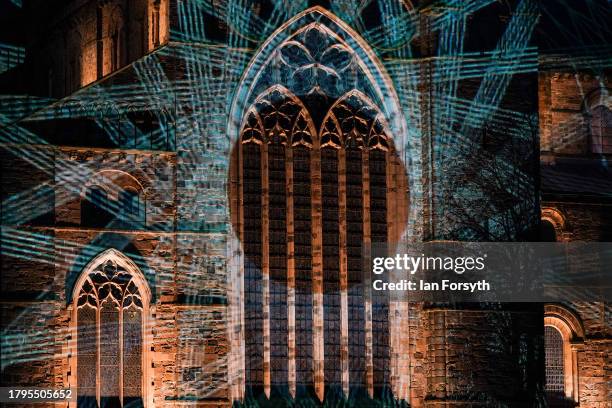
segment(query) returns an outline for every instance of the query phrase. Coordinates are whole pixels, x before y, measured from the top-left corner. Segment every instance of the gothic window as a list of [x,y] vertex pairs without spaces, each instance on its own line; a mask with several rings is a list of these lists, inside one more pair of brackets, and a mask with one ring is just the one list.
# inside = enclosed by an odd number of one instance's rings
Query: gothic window
[[[255,99],[243,118],[239,148],[242,226],[241,237],[244,253],[245,378],[247,394],[254,396],[258,393],[305,395],[321,389],[342,391],[344,378],[348,376],[350,393],[365,393],[371,386],[378,394],[389,384],[389,301],[383,294],[372,298],[371,337],[368,333],[367,298],[371,296],[363,278],[363,242],[388,242],[387,222],[388,158],[391,150],[386,126],[377,108],[361,92],[351,91],[320,112],[281,86],[273,86]],[[317,346],[322,347],[323,362],[317,359]],[[368,362],[368,349],[373,351],[373,362]],[[321,118],[319,132],[313,117]],[[343,291],[348,301],[347,306],[342,306]],[[373,382],[368,380],[369,369],[374,373]],[[343,314],[349,326],[342,328]],[[269,347],[268,362],[263,350]],[[348,347],[348,356],[341,350]],[[316,328],[321,318],[322,328]],[[269,326],[269,336],[263,329]]]
[[228,124],[231,135],[239,136],[239,142],[232,153],[231,180],[232,221],[240,241],[235,253],[243,255],[242,273],[244,285],[233,292],[244,313],[232,312],[240,329],[232,337],[233,344],[244,345],[244,354],[235,357],[245,364],[230,368],[238,380],[231,388],[235,398],[256,397],[262,390],[270,399],[278,391],[296,398],[314,397],[322,401],[328,397],[378,396],[391,386],[397,386],[392,393],[404,399],[405,391],[399,383],[391,384],[393,366],[389,334],[391,322],[389,299],[372,293],[361,269],[369,253],[361,248],[372,243],[394,241],[403,231],[409,207],[407,201],[407,172],[391,141],[391,130],[403,138],[408,135],[402,121],[397,97],[386,74],[374,53],[356,33],[323,8],[313,7],[290,20],[265,43],[251,62],[236,93]]
[[160,1],[154,1],[153,4],[152,17],[151,22],[152,32],[153,46],[155,47],[160,44]]
[[109,38],[109,54],[110,72],[113,72],[121,67],[125,58],[124,54],[125,50],[124,44],[125,36],[124,29],[125,31],[123,12],[120,7],[116,7],[111,14],[108,34]]
[[603,105],[599,105],[592,109],[591,114],[590,126],[591,132],[591,149],[592,153],[601,154],[612,154],[612,111],[607,107]]
[[75,285],[73,301],[74,305],[73,325],[76,335],[76,356],[73,368],[77,393],[77,405],[87,407],[144,407],[144,351],[143,342],[150,295],[144,277],[129,259],[115,250],[108,250],[97,257],[84,271]]
[[115,71],[120,65],[120,35],[118,30],[116,30],[111,33],[111,44],[110,48],[111,58],[111,71]]

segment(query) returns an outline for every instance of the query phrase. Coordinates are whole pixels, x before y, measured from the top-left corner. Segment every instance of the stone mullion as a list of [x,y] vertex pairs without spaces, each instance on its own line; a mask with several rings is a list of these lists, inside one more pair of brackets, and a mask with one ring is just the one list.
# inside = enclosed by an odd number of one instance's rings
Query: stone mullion
[[285,149],[286,212],[287,254],[287,296],[288,318],[288,382],[290,394],[294,397],[296,396],[296,353],[295,346],[296,342],[295,321],[295,260],[294,256],[295,252],[294,223],[293,190],[293,152],[291,146],[287,145]]
[[[385,153],[386,181],[387,188],[386,191],[386,207],[387,233],[387,242],[392,245],[397,241],[396,226],[397,209],[396,192],[395,174],[394,155],[390,150]],[[393,389],[394,395],[399,395],[399,390],[395,387],[398,381],[400,369],[400,362],[401,354],[397,353],[398,348],[397,340],[398,342],[397,330],[393,330],[392,328],[402,324],[402,319],[396,322],[395,315],[395,302],[389,300],[389,346],[391,347],[390,360],[390,382]]]
[[[101,332],[101,318],[100,314],[101,310],[101,305],[99,301],[99,297],[96,292],[97,303],[96,314],[96,335],[97,337],[96,342],[97,354],[96,377],[96,397],[99,406],[101,403]],[[78,385],[78,378],[77,383]]]
[[349,393],[349,367],[348,344],[348,295],[347,291],[348,285],[348,279],[347,272],[348,268],[347,261],[347,229],[346,206],[346,156],[344,148],[338,149],[338,196],[339,244],[339,272],[340,294],[341,322],[341,347],[340,358],[341,356],[342,389],[346,397]]
[[[123,327],[123,309],[122,304],[118,307],[119,343],[119,362],[120,366],[119,373],[119,399],[123,407],[123,392],[124,370],[124,363],[123,346],[124,346],[123,342],[124,338]],[[142,394],[143,389],[140,393]],[[120,302],[123,303],[123,300]]]
[[316,139],[311,154],[311,163],[310,167],[311,173],[311,210],[312,246],[312,279],[313,309],[313,375],[315,392],[321,402],[324,396],[324,341],[323,337],[324,329],[323,304],[323,272],[322,205],[321,166],[320,147],[318,141]]
[[[236,266],[239,268],[238,276],[239,282],[243,283],[239,285],[240,288],[239,299],[233,298],[237,301],[238,309],[237,313],[238,319],[233,323],[238,325],[241,329],[238,335],[238,339],[234,339],[234,344],[235,349],[240,351],[238,356],[234,355],[233,360],[238,360],[238,365],[242,368],[243,374],[242,379],[237,374],[235,381],[232,377],[232,396],[239,399],[243,399],[246,382],[245,357],[247,358],[242,351],[241,345],[245,344],[244,330],[245,324],[243,311],[245,295],[244,290],[244,254],[241,250],[239,261]],[[237,171],[237,185],[233,182],[229,184],[232,192],[237,188],[237,194],[232,197],[238,197],[238,202],[233,204],[237,215],[237,231],[240,242],[244,242],[244,209],[243,186],[244,175],[243,160],[243,144],[239,139],[237,152],[238,158],[236,161],[238,163],[236,168],[230,168],[234,174],[230,173],[230,180],[234,181]],[[238,369],[234,372],[238,373],[241,369]]]
[[[369,156],[369,149],[364,146],[362,150],[362,185],[363,197],[362,206],[363,232],[362,255],[364,264],[369,266],[370,262],[369,250],[371,242],[370,207],[370,197]],[[364,303],[365,335],[366,371],[366,388],[370,397],[373,397],[373,358],[372,351],[373,345],[372,322],[372,303],[370,289],[369,275],[363,275],[363,285],[362,283]]]
[[270,361],[270,319],[269,296],[269,182],[268,143],[262,143],[261,158],[262,220],[262,291],[263,313],[263,369],[264,391],[267,397],[270,397],[271,384]]

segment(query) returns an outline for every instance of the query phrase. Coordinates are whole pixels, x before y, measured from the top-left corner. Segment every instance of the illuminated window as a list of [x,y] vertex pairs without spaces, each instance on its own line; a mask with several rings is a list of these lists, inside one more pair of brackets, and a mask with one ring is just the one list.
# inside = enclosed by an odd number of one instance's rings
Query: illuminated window
[[[347,377],[350,393],[366,394],[368,387],[367,371],[371,369],[374,375],[370,384],[378,395],[390,382],[389,366],[390,356],[389,339],[388,300],[385,294],[373,295],[371,312],[372,334],[370,341],[367,331],[366,298],[362,269],[363,260],[362,245],[364,241],[387,242],[387,165],[391,150],[386,128],[379,111],[363,94],[353,89],[321,112],[320,104],[307,108],[305,102],[281,86],[273,86],[258,97],[248,110],[242,126],[240,149],[242,220],[242,240],[244,251],[245,360],[247,395],[255,396],[264,389],[273,394],[289,394],[289,378],[295,378],[295,393],[298,397],[310,394],[317,389],[342,390],[342,379]],[[314,311],[318,294],[322,295],[323,327],[317,331]],[[323,361],[317,362],[317,342],[322,346]],[[341,353],[343,336],[347,339],[348,355]],[[344,289],[348,301],[346,307],[341,306],[341,294]],[[366,358],[368,346],[374,351],[372,364]],[[341,329],[342,313],[349,323],[346,329]],[[289,344],[290,336],[295,340],[293,354]],[[291,313],[295,323],[293,329],[288,326]],[[263,360],[269,346],[269,362]],[[291,365],[295,365],[295,374],[288,373]],[[288,287],[294,287],[292,300]],[[312,117],[319,117],[319,127]],[[269,326],[269,337],[263,330]],[[269,309],[269,321],[264,317]]]
[[546,378],[546,391],[550,394],[564,394],[564,384],[565,380],[564,371],[563,344],[563,339],[561,333],[555,328],[551,326],[545,326],[545,356]]
[[581,323],[576,315],[562,306],[548,303],[545,307],[544,328],[545,352],[545,389],[549,407],[573,407],[578,399],[578,364],[577,351],[581,346],[584,333]]
[[[391,83],[365,42],[334,16],[321,8],[316,7],[289,22],[286,30],[277,31],[249,64],[235,98],[229,123],[231,135],[239,138],[232,154],[230,194],[232,222],[238,237],[234,252],[244,267],[234,269],[238,283],[242,274],[244,284],[232,287],[237,306],[231,317],[238,330],[231,335],[235,362],[229,369],[237,380],[232,386],[232,395],[239,399],[255,397],[262,391],[271,398],[279,391],[286,396],[332,401],[336,398],[393,395],[404,398],[407,390],[390,373],[397,368],[398,353],[391,354],[390,321],[399,315],[390,312],[388,295],[373,295],[363,278],[362,267],[368,255],[361,247],[373,242],[395,242],[404,231],[409,210],[407,170],[391,142],[391,129],[401,135],[406,134]],[[267,8],[261,5],[254,13],[266,13]]]
[[590,125],[591,129],[591,152],[599,154],[612,154],[612,112],[607,106],[599,105],[592,109]]
[[76,340],[76,357],[72,364],[75,375],[74,381],[77,391],[77,402],[79,407],[141,407],[145,405],[146,372],[144,343],[146,322],[148,318],[148,313],[150,294],[145,278],[131,260],[115,250],[108,250],[101,254],[87,266],[75,285],[73,299],[73,328]]

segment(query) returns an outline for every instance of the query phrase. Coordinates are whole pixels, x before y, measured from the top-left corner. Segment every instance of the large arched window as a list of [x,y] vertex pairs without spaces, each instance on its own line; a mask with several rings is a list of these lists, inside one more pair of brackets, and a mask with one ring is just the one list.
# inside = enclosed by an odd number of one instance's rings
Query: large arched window
[[71,324],[76,345],[72,353],[71,385],[77,389],[77,407],[142,407],[147,405],[147,354],[144,341],[149,313],[150,291],[143,275],[131,260],[116,250],[110,249],[97,256],[84,270],[74,287]]
[[238,138],[232,154],[230,197],[233,223],[239,242],[234,243],[236,266],[231,271],[243,285],[232,286],[230,295],[236,305],[230,316],[238,329],[231,336],[235,364],[229,366],[232,378],[232,396],[239,399],[264,393],[270,398],[312,398],[320,400],[339,398],[381,397],[387,392],[406,399],[408,390],[391,377],[407,378],[407,367],[396,364],[407,343],[399,344],[391,356],[391,343],[398,339],[390,336],[390,303],[385,294],[371,293],[362,271],[369,243],[396,241],[406,225],[409,193],[406,165],[391,142],[391,134],[404,142],[408,138],[397,96],[373,51],[353,30],[325,9],[315,6],[295,16],[267,39],[246,70],[233,102],[227,133]]
[[591,109],[590,131],[591,129],[591,152],[599,154],[612,154],[612,111],[607,106],[599,105]]
[[345,392],[351,395],[373,393],[380,396],[390,382],[389,301],[385,293],[371,293],[365,283],[362,268],[364,260],[363,243],[388,242],[388,197],[394,152],[385,122],[380,112],[363,93],[353,90],[339,98],[321,113],[320,105],[310,106],[282,86],[272,86],[256,99],[244,118],[239,146],[241,237],[244,251],[245,381],[248,395],[257,396],[261,391],[272,396],[293,395],[297,397]]

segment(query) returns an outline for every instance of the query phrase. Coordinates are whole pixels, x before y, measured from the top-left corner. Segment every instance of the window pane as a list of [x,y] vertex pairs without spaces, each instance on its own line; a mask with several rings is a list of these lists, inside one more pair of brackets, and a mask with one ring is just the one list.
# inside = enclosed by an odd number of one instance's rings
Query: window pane
[[123,363],[124,367],[123,382],[123,390],[124,406],[133,406],[128,404],[136,404],[141,400],[142,392],[142,312],[134,306],[123,310]]
[[261,218],[261,160],[260,145],[253,143],[243,144],[243,174],[244,232],[243,240],[245,261],[244,270],[245,297],[244,301],[245,317],[245,381],[248,389],[255,394],[259,393],[258,388],[263,386],[263,323],[262,272],[261,268],[262,254],[261,235],[262,231]]
[[295,245],[294,249],[295,263],[295,297],[296,379],[298,396],[307,395],[314,385],[312,376],[313,368],[312,362],[313,354],[312,305],[312,262],[311,193],[310,158],[311,150],[303,146],[298,146],[293,149],[293,213]]
[[97,343],[96,310],[86,305],[77,310],[77,391],[79,406],[89,406],[96,403],[96,383]]
[[269,225],[269,261],[270,283],[269,289],[270,331],[271,384],[274,392],[285,393],[288,383],[288,330],[287,321],[288,317],[287,310],[287,263],[286,208],[285,149],[283,145],[278,143],[272,143],[268,146],[269,198],[269,209],[268,213]]
[[564,392],[564,377],[563,354],[563,340],[560,332],[552,326],[545,326],[545,354],[546,376],[546,389],[548,393],[561,394]]
[[111,302],[105,302],[102,306],[100,313],[100,388],[102,406],[111,406],[114,402],[119,400],[119,383],[120,361],[119,338],[119,313],[117,307]]

